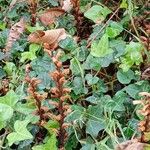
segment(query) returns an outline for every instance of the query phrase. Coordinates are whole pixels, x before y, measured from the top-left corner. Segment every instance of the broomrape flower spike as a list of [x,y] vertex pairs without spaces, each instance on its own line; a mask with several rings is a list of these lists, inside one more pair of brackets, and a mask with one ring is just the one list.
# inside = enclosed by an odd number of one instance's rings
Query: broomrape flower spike
[[45,119],[44,113],[45,115],[46,108],[45,110],[42,106],[42,102],[45,98],[46,100],[47,94],[48,93],[45,93],[41,94],[36,91],[37,87],[38,84],[41,83],[41,80],[40,80],[36,78],[30,78],[29,74],[30,72],[31,67],[30,64],[26,65],[26,74],[25,81],[28,83],[28,87],[27,92],[28,92],[30,96],[28,97],[35,100],[35,104],[37,108],[37,110],[36,114],[39,115],[40,119],[39,123],[41,126],[41,122]]
[[135,101],[134,104],[141,104],[143,105],[141,106],[143,106],[141,110],[137,111],[140,112],[138,113],[144,116],[144,118],[141,122],[140,120],[139,126],[139,129],[141,132],[140,142],[145,143],[147,143],[149,140],[150,142],[150,140],[147,135],[150,133],[150,93],[145,92],[141,92],[139,95],[144,97],[141,101],[140,99],[139,103],[138,102],[138,101]]
[[54,117],[54,115],[50,115],[51,119],[55,119],[54,118],[59,122],[59,129],[57,133],[58,135],[59,146],[59,150],[64,150],[65,140],[66,142],[67,137],[67,133],[65,129],[67,126],[68,128],[68,124],[65,123],[65,118],[71,111],[71,110],[68,104],[67,105],[67,101],[70,97],[69,94],[71,91],[71,89],[69,88],[64,87],[64,85],[66,81],[65,77],[66,73],[66,70],[63,71],[62,68],[63,66],[61,61],[59,61],[60,55],[61,57],[61,53],[59,50],[56,55],[52,57],[52,60],[55,65],[56,69],[54,72],[50,73],[50,77],[54,80],[56,86],[52,88],[51,89],[51,98],[57,98],[58,100],[58,102],[49,101],[49,103],[53,105],[57,108],[59,113],[58,115]]

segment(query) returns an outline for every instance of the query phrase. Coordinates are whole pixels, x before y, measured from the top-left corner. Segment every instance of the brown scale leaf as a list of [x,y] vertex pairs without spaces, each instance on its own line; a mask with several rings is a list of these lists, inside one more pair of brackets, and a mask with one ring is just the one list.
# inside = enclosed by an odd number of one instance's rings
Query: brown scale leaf
[[40,15],[39,16],[40,21],[46,26],[54,23],[57,17],[58,17],[64,14],[65,12],[63,9],[59,8],[52,8],[48,10],[47,10],[43,13]]
[[13,25],[10,30],[6,45],[5,50],[8,51],[10,50],[14,42],[19,39],[21,34],[24,32],[25,28],[25,22],[23,18],[21,18],[20,21]]

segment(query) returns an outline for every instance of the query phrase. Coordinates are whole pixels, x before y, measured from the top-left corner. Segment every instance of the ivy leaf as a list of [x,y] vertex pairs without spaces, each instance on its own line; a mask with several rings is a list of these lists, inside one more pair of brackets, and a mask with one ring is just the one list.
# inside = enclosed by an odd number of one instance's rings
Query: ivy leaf
[[97,57],[93,57],[90,53],[90,56],[89,54],[86,60],[83,65],[84,67],[84,69],[91,70],[89,69],[98,70],[96,71],[100,70],[101,66],[99,62],[99,58]]
[[115,54],[115,58],[118,59],[116,58],[120,58],[120,56],[124,55],[126,46],[126,42],[125,42],[122,40],[111,40],[110,42],[110,46],[113,50]]
[[133,71],[129,69],[127,72],[123,72],[123,70],[119,70],[117,73],[117,78],[120,83],[124,84],[128,84],[132,81],[131,80],[135,78],[134,76],[134,72]]
[[15,106],[19,99],[15,92],[12,90],[10,90],[5,96],[1,97],[0,98],[0,129],[1,129],[6,126],[6,122],[10,120],[11,119],[13,115],[13,110],[14,112],[13,107]]
[[31,149],[33,150],[57,150],[57,146],[56,145],[57,141],[56,136],[57,135],[53,134],[52,135],[46,143],[41,145],[35,146]]
[[115,111],[125,111],[125,108],[123,104],[125,102],[127,98],[127,94],[122,91],[118,91],[120,92],[117,92],[113,98],[112,100],[111,97],[108,98],[105,106],[107,110],[111,110],[112,112]]
[[80,74],[83,79],[84,77],[84,71],[82,66],[78,59],[75,57],[70,61],[71,65],[70,63],[70,68],[73,74],[75,75],[79,75]]
[[97,77],[93,77],[92,74],[87,74],[85,77],[85,78],[87,81],[88,85],[92,85],[96,84],[99,80],[99,78]]
[[73,85],[72,89],[73,91],[76,95],[84,93],[85,94],[88,92],[86,88],[84,87],[83,80],[81,77],[75,77],[73,81]]
[[28,131],[26,127],[29,123],[31,121],[27,120],[21,121],[17,120],[14,125],[15,132],[10,133],[7,137],[9,146],[11,146],[13,143],[29,139],[32,139],[33,137],[29,131]]
[[128,0],[122,0],[121,5],[120,3],[120,8],[126,8],[126,10],[128,6],[127,1]]
[[0,104],[0,129],[4,128],[6,126],[6,122],[12,118],[13,114],[13,109],[9,106],[5,104]]
[[37,58],[36,56],[36,52],[39,50],[40,46],[40,45],[35,44],[31,44],[29,47],[29,52],[25,52],[21,54],[21,58],[20,62],[24,62],[26,60],[33,60]]
[[142,52],[141,54],[143,48],[142,44],[135,42],[131,42],[126,46],[125,53],[124,57],[121,57],[121,63],[120,68],[122,68],[124,72],[128,71],[134,64],[138,65],[143,61],[142,54]]
[[85,100],[93,104],[97,104],[98,102],[98,98],[93,95],[88,97],[85,99]]
[[80,150],[95,150],[95,144],[91,144],[87,143],[89,144],[85,144]]
[[12,62],[6,62],[6,64],[3,69],[5,70],[5,71],[8,75],[12,75],[13,71],[17,70],[16,69],[16,67],[14,63]]
[[83,65],[85,69],[89,70],[90,69],[96,70],[96,71],[100,70],[101,67],[108,67],[110,64],[111,63],[114,61],[113,53],[109,54],[107,56],[103,57],[94,57],[90,54],[87,58]]
[[6,23],[2,22],[0,22],[0,30],[5,30],[6,28]]
[[122,25],[116,22],[112,21],[108,27],[106,28],[106,32],[108,36],[108,37],[113,38],[119,35],[123,30],[123,29]]
[[104,34],[100,40],[98,44],[94,41],[91,46],[91,53],[89,53],[93,56],[98,57],[104,57],[109,54],[113,52],[113,50],[109,48],[109,44],[108,35],[106,34]]
[[62,40],[59,42],[59,46],[64,49],[69,51],[73,51],[77,48],[77,44],[72,38],[68,37],[66,39]]
[[136,99],[139,99],[140,97],[139,98],[139,93],[144,91],[145,92],[150,92],[150,84],[146,81],[141,81],[137,82],[133,84],[131,84],[127,86],[122,90],[125,90],[132,98]]
[[[6,76],[6,74],[4,70],[0,67],[0,79],[1,79]],[[0,84],[0,86],[1,86],[1,85]]]
[[81,106],[73,105],[72,104],[71,110],[72,108],[72,112],[67,116],[65,120],[68,122],[72,122],[75,121],[79,123],[80,125],[80,127],[82,127],[84,118],[85,118],[85,108]]
[[55,133],[54,132],[53,128],[54,129],[58,129],[59,127],[59,123],[58,122],[53,120],[49,120],[44,126],[49,132],[51,134]]
[[89,119],[86,125],[86,133],[89,133],[91,136],[96,138],[100,130],[103,130],[105,127],[105,119],[103,118],[101,105],[98,104],[97,106],[89,106],[88,111],[87,109],[87,113],[89,117]]
[[37,76],[42,82],[38,85],[39,89],[42,89],[40,90],[47,88],[45,89],[49,89],[52,85],[53,82],[52,81],[49,75],[49,72],[53,72],[51,71],[55,70],[55,67],[53,63],[52,62],[52,61],[49,56],[45,54],[43,57],[38,57],[40,58],[35,59],[31,62],[32,68],[33,71],[31,72],[32,76]]
[[49,3],[53,6],[58,6],[58,0],[48,0]]
[[90,19],[96,23],[100,21],[100,22],[104,20],[107,16],[107,15],[111,13],[110,9],[106,8],[108,7],[103,7],[99,5],[94,5],[94,6],[90,8],[87,12],[84,13],[84,16],[88,18],[89,19]]
[[1,97],[0,98],[0,105],[3,104],[5,104],[11,107],[14,107],[16,103],[17,103],[19,99],[15,92],[12,90],[10,90],[5,96]]
[[26,28],[30,33],[34,32],[38,30],[44,30],[44,27],[39,25],[39,23],[36,23],[35,27],[29,26],[30,25],[26,26]]

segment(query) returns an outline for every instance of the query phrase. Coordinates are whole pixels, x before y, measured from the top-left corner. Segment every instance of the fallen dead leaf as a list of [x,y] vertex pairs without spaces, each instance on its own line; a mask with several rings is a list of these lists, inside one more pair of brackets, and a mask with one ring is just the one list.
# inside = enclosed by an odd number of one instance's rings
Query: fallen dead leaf
[[149,145],[144,143],[141,143],[136,140],[130,140],[125,142],[124,142],[118,145],[117,146],[115,149],[116,150],[143,150],[148,147],[149,147]]
[[38,30],[35,32],[30,34],[28,38],[28,41],[32,43],[42,44],[45,47],[43,48],[49,49],[53,49],[57,47],[58,46],[58,42],[61,40],[66,38],[67,36],[67,35],[64,28],[60,28],[62,29],[56,29],[44,31],[40,30]]
[[65,12],[63,9],[59,8],[52,8],[46,11],[40,15],[39,16],[40,21],[46,26],[51,24],[54,23],[56,18],[64,14]]
[[19,39],[21,34],[24,32],[25,28],[25,22],[23,18],[21,18],[20,21],[13,25],[10,30],[6,45],[5,50],[5,51],[9,51],[11,48],[14,42]]
[[68,12],[73,8],[73,4],[72,4],[71,0],[64,0],[63,3],[62,9],[63,9],[67,12]]

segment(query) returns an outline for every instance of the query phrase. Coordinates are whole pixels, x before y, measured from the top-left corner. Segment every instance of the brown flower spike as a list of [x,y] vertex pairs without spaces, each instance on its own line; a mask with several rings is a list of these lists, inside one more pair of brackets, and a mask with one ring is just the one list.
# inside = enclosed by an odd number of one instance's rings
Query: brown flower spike
[[50,75],[54,81],[56,86],[51,89],[51,98],[55,98],[58,99],[58,102],[54,102],[50,101],[49,103],[54,105],[58,110],[58,115],[57,119],[59,123],[58,139],[59,143],[59,150],[64,150],[64,147],[67,136],[66,129],[65,131],[66,124],[64,120],[67,115],[67,114],[71,112],[69,105],[68,106],[67,101],[70,97],[69,94],[71,91],[71,89],[69,88],[64,87],[64,83],[66,82],[65,77],[66,71],[64,70],[62,70],[62,62],[59,61],[59,57],[61,56],[61,52],[59,52],[55,55],[57,56],[52,57],[52,59],[56,67],[56,70],[54,72],[50,73]]
[[141,96],[145,97],[143,99],[139,101],[139,100],[134,101],[134,104],[140,104],[142,105],[142,109],[140,111],[139,109],[139,113],[145,118],[141,121],[140,120],[139,127],[140,132],[141,130],[141,135],[140,142],[144,143],[148,143],[146,142],[150,141],[150,138],[149,140],[148,136],[150,133],[150,93],[145,92],[141,92],[140,95]]
[[28,84],[28,88],[27,91],[29,95],[30,98],[35,100],[35,104],[37,108],[37,110],[36,114],[39,115],[40,119],[39,123],[41,126],[41,122],[45,119],[44,113],[45,115],[45,109],[43,109],[42,104],[42,100],[45,100],[47,96],[47,93],[45,93],[41,94],[36,91],[37,87],[38,84],[41,83],[41,80],[40,80],[36,78],[30,78],[29,74],[30,72],[30,70],[31,68],[29,64],[26,66],[26,75],[25,80]]

